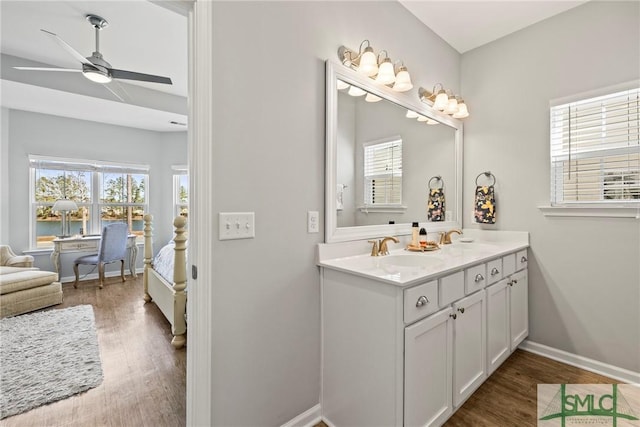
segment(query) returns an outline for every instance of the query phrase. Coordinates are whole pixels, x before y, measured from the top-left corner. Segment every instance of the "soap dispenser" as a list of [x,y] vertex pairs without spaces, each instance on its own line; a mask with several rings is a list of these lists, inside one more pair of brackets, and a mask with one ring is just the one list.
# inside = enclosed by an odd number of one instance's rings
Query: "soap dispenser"
[[411,246],[416,248],[419,247],[419,223],[417,222],[413,222],[412,225],[412,235]]

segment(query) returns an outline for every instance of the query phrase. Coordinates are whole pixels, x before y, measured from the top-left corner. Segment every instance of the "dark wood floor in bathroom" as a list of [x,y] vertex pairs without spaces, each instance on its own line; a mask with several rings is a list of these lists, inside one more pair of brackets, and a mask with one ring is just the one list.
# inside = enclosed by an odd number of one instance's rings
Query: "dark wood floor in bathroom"
[[[537,398],[537,384],[557,384],[562,383],[583,384],[604,383],[608,384],[617,383],[615,380],[521,350],[516,350],[491,377],[486,380],[483,384],[443,426],[450,427],[523,427],[536,426]],[[323,422],[313,427],[327,427]]]
[[155,304],[144,304],[143,295],[142,274],[136,279],[128,278],[123,284],[118,277],[107,278],[103,289],[99,289],[97,280],[81,282],[78,289],[74,289],[71,283],[63,284],[64,303],[49,309],[59,309],[84,304],[93,305],[104,376],[102,384],[84,393],[10,417],[0,421],[2,427],[85,426],[145,426],[156,427],[163,426],[180,427],[186,425],[186,349],[175,350],[170,344],[171,339],[170,326]]

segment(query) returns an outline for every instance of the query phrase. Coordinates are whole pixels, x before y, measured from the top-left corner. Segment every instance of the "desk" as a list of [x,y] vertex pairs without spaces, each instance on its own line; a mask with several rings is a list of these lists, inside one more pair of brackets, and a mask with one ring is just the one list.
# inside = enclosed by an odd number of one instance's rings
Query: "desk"
[[[57,238],[53,240],[54,245],[54,249],[51,255],[51,260],[60,281],[60,273],[61,269],[60,260],[60,254],[64,253],[87,252],[98,253],[101,236],[97,236],[76,237],[64,238]],[[129,249],[129,266],[132,277],[136,279],[136,261],[138,249],[136,245],[136,235],[130,234],[127,240],[127,249]]]

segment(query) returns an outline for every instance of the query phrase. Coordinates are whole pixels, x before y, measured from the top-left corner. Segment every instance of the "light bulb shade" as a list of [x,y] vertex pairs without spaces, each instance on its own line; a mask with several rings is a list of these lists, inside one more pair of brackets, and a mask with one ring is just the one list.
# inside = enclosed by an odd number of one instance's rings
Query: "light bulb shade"
[[418,114],[417,121],[422,122],[427,122],[429,120],[426,116],[420,115],[419,116]]
[[343,81],[338,79],[337,82],[337,90],[343,90],[349,88],[350,85]]
[[466,104],[462,99],[458,104],[458,108],[457,112],[453,114],[454,119],[455,118],[465,118],[469,116],[469,113]]
[[52,208],[53,211],[63,212],[70,211],[74,211],[78,210],[78,207],[76,203],[70,200],[66,199],[58,199],[54,204]]
[[426,122],[427,125],[437,125],[440,123],[437,121],[432,119],[428,119]]
[[396,76],[395,82],[393,86],[393,90],[400,92],[405,92],[411,90],[413,87],[410,76],[405,66],[401,66]]
[[446,108],[444,111],[447,114],[454,114],[458,109],[458,105],[457,101],[455,97],[450,97]]
[[377,82],[386,85],[393,84],[396,78],[393,65],[389,58],[385,58],[380,65],[378,70],[378,74],[375,80]]
[[366,47],[361,57],[358,67],[358,71],[368,76],[375,76],[378,72],[378,68],[377,59],[371,47]]
[[370,93],[367,93],[365,100],[367,102],[377,102],[381,100],[382,98]]
[[366,92],[362,89],[355,86],[351,86],[348,91],[348,94],[355,97],[360,96],[362,96],[366,94]]
[[441,90],[436,97],[432,108],[442,111],[447,107],[448,103],[448,96],[444,90]]
[[411,110],[407,110],[406,117],[411,119],[416,118],[419,116],[415,111]]

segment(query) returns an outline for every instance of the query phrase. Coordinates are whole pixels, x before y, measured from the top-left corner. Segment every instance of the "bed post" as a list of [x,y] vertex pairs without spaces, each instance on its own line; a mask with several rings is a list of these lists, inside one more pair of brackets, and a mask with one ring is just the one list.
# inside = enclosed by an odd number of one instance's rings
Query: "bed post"
[[144,217],[144,269],[143,278],[144,298],[145,302],[150,302],[152,299],[148,292],[148,279],[149,274],[148,270],[151,266],[153,256],[152,235],[152,227],[153,215],[147,213]]
[[175,235],[174,239],[175,245],[175,252],[173,285],[173,289],[175,294],[174,303],[174,320],[172,332],[174,336],[171,343],[176,349],[183,347],[186,341],[186,322],[185,318],[186,308],[186,293],[185,291],[187,278],[186,273],[186,258],[185,254],[187,237],[183,234],[185,233],[186,218],[179,216],[174,219]]

